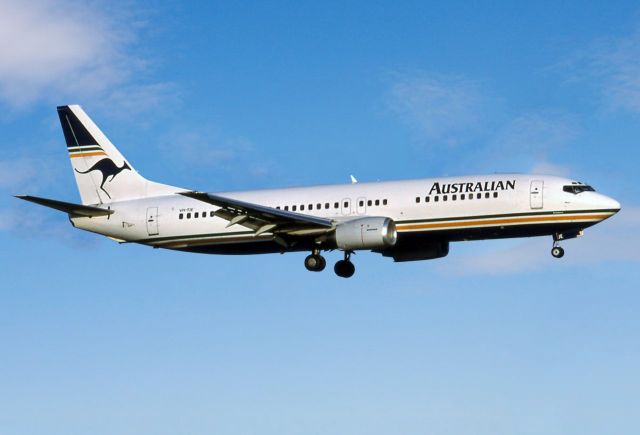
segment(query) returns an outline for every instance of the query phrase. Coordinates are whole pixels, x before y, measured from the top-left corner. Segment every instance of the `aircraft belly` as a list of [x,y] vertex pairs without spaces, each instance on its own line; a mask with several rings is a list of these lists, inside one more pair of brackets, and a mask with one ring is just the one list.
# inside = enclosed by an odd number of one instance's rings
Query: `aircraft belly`
[[569,222],[567,223],[525,224],[505,226],[492,226],[465,228],[439,229],[424,231],[415,230],[401,231],[398,234],[398,244],[404,243],[410,240],[412,241],[421,240],[428,241],[439,240],[458,241],[491,239],[525,237],[548,236],[557,233],[577,231],[594,225],[597,222]]

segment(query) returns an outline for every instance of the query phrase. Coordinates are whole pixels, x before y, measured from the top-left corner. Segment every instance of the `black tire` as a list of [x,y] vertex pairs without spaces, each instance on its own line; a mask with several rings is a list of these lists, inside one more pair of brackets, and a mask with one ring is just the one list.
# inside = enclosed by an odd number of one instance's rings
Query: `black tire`
[[346,264],[346,268],[344,277],[347,278],[351,277],[353,276],[355,272],[355,268],[354,264],[350,261],[347,261]]
[[323,256],[319,255],[318,254],[319,261],[320,259],[320,264],[318,265],[317,272],[322,271],[325,269],[326,265],[326,260]]
[[344,278],[348,278],[354,275],[355,271],[355,266],[349,261],[344,260],[340,260],[334,265],[334,270],[337,275]]
[[551,253],[553,257],[558,258],[562,258],[564,255],[564,249],[561,247],[553,247]]
[[305,262],[304,263],[307,270],[314,272],[318,272],[323,270],[326,266],[326,261],[323,257],[319,255],[315,255],[311,254],[305,258]]

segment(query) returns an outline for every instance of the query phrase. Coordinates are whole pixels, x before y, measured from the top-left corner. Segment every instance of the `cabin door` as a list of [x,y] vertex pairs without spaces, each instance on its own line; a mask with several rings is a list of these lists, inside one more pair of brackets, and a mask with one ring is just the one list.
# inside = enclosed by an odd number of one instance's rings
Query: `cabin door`
[[146,224],[149,237],[150,236],[159,235],[158,226],[158,207],[150,207],[147,209]]
[[544,180],[532,180],[530,187],[530,205],[531,209],[539,209],[543,208],[543,194]]

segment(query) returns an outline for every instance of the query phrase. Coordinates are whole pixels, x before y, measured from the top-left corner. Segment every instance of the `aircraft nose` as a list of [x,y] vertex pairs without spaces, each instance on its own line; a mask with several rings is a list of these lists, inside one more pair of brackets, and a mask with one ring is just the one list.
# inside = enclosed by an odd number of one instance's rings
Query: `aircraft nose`
[[603,208],[611,210],[615,212],[616,214],[621,208],[621,204],[616,200],[610,197],[609,197],[602,195],[602,200],[601,198]]

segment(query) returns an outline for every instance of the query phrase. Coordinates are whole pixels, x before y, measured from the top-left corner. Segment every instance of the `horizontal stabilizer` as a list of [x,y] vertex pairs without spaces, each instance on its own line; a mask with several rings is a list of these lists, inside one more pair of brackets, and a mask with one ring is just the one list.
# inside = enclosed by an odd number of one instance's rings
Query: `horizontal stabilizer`
[[71,203],[56,200],[26,195],[17,195],[14,197],[21,199],[51,208],[68,213],[70,215],[76,217],[88,217],[107,216],[113,213],[113,210],[107,210],[102,208]]

